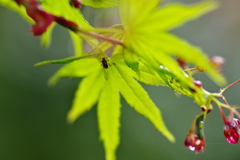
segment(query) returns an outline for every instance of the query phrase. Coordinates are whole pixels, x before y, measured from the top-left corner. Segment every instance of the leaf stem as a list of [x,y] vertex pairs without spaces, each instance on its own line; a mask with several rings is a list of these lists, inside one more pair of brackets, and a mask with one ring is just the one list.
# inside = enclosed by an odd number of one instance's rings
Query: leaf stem
[[93,37],[97,39],[110,42],[114,44],[118,44],[119,45],[124,46],[124,42],[120,40],[104,36],[101,35],[96,33],[92,32],[91,32],[82,31],[78,33],[84,34],[88,36]]

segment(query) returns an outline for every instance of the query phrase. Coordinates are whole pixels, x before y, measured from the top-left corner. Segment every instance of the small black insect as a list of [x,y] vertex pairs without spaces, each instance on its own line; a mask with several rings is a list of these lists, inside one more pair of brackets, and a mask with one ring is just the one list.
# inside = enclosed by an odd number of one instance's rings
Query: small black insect
[[101,58],[103,59],[101,60],[103,68],[107,69],[108,67],[108,63],[106,59],[105,58]]

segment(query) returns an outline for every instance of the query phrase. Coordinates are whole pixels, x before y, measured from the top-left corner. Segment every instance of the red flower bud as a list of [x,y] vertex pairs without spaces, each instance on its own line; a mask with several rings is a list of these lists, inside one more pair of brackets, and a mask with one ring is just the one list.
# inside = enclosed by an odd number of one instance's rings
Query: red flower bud
[[198,139],[198,136],[195,134],[191,134],[189,132],[186,138],[184,143],[187,148],[189,148],[189,150],[194,151],[197,153],[203,152],[205,148],[205,142],[203,138],[202,139]]
[[43,34],[51,23],[53,22],[53,16],[50,14],[44,11],[36,0],[15,0],[15,2],[19,5],[23,5],[26,9],[26,11],[29,17],[30,17],[34,20],[36,24],[34,24],[31,28],[31,30],[35,36],[37,36]]
[[233,128],[229,126],[225,125],[224,130],[224,135],[227,141],[232,144],[237,144],[239,139],[239,135],[237,129],[235,128]]
[[224,128],[224,135],[227,141],[232,144],[237,144],[239,139],[239,131],[240,125],[239,125],[240,123],[238,119],[233,118],[233,120],[231,121],[226,122]]
[[186,138],[184,143],[186,147],[190,149],[192,151],[196,150],[195,149],[195,143],[197,136],[196,134],[189,134],[189,132]]
[[202,87],[202,82],[198,80],[194,80],[194,84],[198,87]]
[[38,36],[43,34],[47,29],[53,21],[53,16],[50,14],[46,12],[40,8],[37,7],[37,8],[33,10],[28,10],[27,8],[27,14],[37,23],[33,25],[32,24],[31,30],[35,36]]
[[195,152],[197,153],[204,152],[205,147],[205,143],[204,139],[197,139],[195,143]]
[[[32,25],[31,30],[35,36],[38,36],[43,34],[51,24],[54,20],[55,21],[61,25],[75,32],[76,31],[78,30],[78,25],[75,23],[71,21],[64,19],[64,18],[52,15],[43,10],[36,0],[15,0],[15,2],[19,5],[23,5],[26,9],[26,11],[29,17],[30,17],[34,20],[36,24]],[[79,0],[72,0],[72,4],[73,3],[79,7],[80,7],[81,1]]]

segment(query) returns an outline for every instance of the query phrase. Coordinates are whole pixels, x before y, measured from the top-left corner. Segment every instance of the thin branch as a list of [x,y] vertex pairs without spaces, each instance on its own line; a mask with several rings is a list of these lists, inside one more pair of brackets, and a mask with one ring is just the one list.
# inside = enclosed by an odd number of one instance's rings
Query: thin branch
[[220,89],[219,93],[221,94],[226,90],[232,86],[240,82],[240,79],[232,83],[226,87],[222,89]]

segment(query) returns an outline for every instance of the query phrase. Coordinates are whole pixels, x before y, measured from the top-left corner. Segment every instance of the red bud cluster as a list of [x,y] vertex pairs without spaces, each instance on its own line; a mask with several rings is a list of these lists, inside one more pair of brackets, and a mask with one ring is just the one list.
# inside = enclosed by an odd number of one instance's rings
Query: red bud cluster
[[225,122],[224,131],[224,135],[227,141],[232,144],[237,144],[240,136],[239,137],[240,125],[240,121],[238,119],[234,118],[230,121]]
[[204,152],[205,146],[205,142],[203,138],[199,139],[197,135],[196,134],[188,133],[187,137],[186,138],[184,143],[187,148],[189,148],[189,150],[194,151],[197,153],[199,153]]
[[204,152],[205,146],[204,134],[203,130],[205,118],[206,113],[202,113],[195,118],[193,123],[188,133],[184,143],[187,148],[192,151],[196,151],[194,152],[199,153]]

